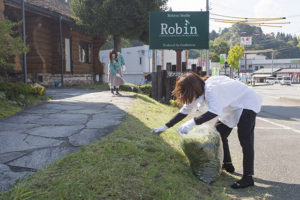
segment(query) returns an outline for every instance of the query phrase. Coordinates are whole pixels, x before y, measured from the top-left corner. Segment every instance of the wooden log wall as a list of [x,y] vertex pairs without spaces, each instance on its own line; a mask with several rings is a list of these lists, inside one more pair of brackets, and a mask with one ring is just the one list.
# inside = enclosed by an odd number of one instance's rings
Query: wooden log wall
[[103,75],[104,73],[104,66],[100,61],[99,53],[101,48],[105,43],[107,41],[103,40],[94,40],[93,43],[93,61],[94,73],[99,75]]
[[0,20],[3,19],[4,19],[4,12],[5,8],[4,4],[4,0],[0,0]]
[[[45,15],[41,15],[31,12],[26,12],[26,33],[27,43],[29,47],[29,51],[27,54],[27,69],[28,73],[42,73],[61,74],[61,69],[60,40],[59,35],[59,18],[50,17]],[[91,37],[72,30],[72,24],[68,24],[63,21],[63,42],[62,40],[63,48],[63,61],[64,73],[69,74],[103,74],[103,67],[98,57],[100,48],[105,44],[105,40],[95,40]],[[22,18],[21,13],[19,8],[8,6],[4,6],[4,0],[0,0],[0,18],[1,18],[5,7],[5,16],[7,16],[13,21],[20,21]],[[91,44],[91,55],[92,53],[91,63],[83,63],[79,62],[79,46],[80,42],[83,42]],[[70,38],[71,56],[71,72],[65,72],[65,38]],[[16,71],[23,71],[23,66],[22,55],[15,57]],[[19,25],[18,30],[20,36],[22,36],[22,25]]]
[[[73,69],[73,73],[93,73],[93,62],[91,63],[81,63],[79,60],[79,50],[80,42],[83,42],[88,43],[92,45],[93,42],[92,37],[87,36],[82,34],[78,32],[73,31],[72,34],[72,51],[72,57]],[[93,61],[93,58],[92,59]]]
[[28,73],[52,73],[52,64],[53,53],[52,49],[53,39],[51,32],[53,26],[51,22],[45,18],[41,16],[28,16],[27,14],[26,21],[26,28],[27,42],[29,46],[29,51],[27,55],[27,67]]

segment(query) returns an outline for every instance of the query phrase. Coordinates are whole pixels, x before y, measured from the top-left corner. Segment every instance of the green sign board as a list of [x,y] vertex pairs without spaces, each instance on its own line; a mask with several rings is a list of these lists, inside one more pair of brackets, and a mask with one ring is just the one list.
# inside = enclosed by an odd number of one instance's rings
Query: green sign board
[[149,19],[149,43],[150,49],[209,49],[209,12],[150,12]]
[[226,58],[226,54],[220,54],[220,64],[223,65],[225,64]]

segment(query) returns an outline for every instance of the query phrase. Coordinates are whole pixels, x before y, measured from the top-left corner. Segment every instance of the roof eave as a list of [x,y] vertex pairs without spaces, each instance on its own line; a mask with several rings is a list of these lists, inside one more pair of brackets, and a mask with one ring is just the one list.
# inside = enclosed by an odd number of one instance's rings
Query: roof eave
[[[62,16],[62,20],[69,23],[74,23],[74,19],[66,15],[61,14],[57,12],[49,10],[45,8],[41,7],[28,3],[25,2],[24,5],[25,5],[25,9],[28,9],[37,13],[39,13],[47,15],[50,17],[59,18],[61,16]],[[12,3],[14,6],[21,9],[21,0],[6,0],[5,3],[6,4]]]

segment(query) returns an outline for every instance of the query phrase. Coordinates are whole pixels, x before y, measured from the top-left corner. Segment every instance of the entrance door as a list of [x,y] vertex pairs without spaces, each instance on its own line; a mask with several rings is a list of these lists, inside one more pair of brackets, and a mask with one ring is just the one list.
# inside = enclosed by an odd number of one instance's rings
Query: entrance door
[[70,51],[71,53],[70,48],[70,40],[69,38],[65,38],[65,66],[66,72],[71,72],[71,58]]

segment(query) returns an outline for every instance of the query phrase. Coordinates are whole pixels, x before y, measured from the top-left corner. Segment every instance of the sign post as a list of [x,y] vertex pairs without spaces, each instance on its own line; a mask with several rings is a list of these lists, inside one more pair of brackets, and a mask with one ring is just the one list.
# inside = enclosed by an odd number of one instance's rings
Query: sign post
[[245,46],[244,47],[244,53],[245,51],[244,55],[244,59],[245,65],[244,63],[245,67],[245,72],[247,72],[247,57],[246,50],[246,46],[251,46],[252,44],[252,37],[241,37],[241,45]]

